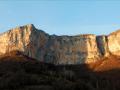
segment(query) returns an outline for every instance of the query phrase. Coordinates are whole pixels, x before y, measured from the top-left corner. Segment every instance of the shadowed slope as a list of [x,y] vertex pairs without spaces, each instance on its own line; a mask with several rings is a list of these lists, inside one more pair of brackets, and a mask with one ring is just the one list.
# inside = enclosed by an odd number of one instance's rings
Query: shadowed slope
[[7,54],[6,54],[0,58],[0,89],[3,90],[47,90],[91,90],[119,90],[120,88],[120,58],[118,57],[112,56],[103,60],[99,61],[95,63],[90,64],[70,65],[57,65],[42,63],[37,61],[33,59],[23,55],[21,52],[15,51]]
[[98,61],[95,63],[88,64],[88,67],[93,70],[96,71],[105,71],[115,69],[120,69],[120,57],[111,55],[110,57],[103,58],[103,59]]

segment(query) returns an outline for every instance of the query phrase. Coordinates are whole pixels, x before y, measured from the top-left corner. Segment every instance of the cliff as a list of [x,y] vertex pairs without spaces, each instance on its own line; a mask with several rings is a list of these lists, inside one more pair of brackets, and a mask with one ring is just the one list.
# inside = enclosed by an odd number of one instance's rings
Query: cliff
[[1,34],[0,37],[0,55],[13,51],[19,51],[23,53],[23,54],[35,59],[36,59],[42,62],[58,64],[73,64],[90,63],[105,57],[107,57],[112,54],[113,55],[115,55],[120,56],[120,32],[119,30],[108,35],[109,36],[105,35],[98,36],[91,34],[80,35],[72,36],[62,36],[50,35],[41,30],[36,29],[33,24],[28,24],[30,25],[20,26],[22,27],[17,27],[6,32]]

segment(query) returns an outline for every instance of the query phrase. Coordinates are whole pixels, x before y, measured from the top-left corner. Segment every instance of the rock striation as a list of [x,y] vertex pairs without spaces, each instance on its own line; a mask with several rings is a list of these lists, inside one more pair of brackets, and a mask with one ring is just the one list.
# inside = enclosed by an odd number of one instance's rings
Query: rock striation
[[120,56],[120,32],[119,30],[108,35],[104,35],[98,36],[92,34],[88,34],[72,36],[64,36],[50,35],[41,30],[36,29],[34,25],[32,24],[28,24],[28,25],[17,27],[8,31],[4,33],[0,34],[0,55],[13,51],[19,51],[23,53],[23,54],[35,59],[36,59],[42,62],[57,64],[73,64],[90,63],[100,59],[101,58],[107,57],[112,54],[113,55],[115,55]]

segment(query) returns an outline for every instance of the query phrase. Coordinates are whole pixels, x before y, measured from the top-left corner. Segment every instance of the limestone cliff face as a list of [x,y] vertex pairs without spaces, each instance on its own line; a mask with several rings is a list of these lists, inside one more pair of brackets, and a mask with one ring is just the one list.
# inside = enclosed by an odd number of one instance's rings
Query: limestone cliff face
[[50,37],[47,43],[47,49],[45,55],[45,61],[48,62],[53,62],[57,64],[77,64],[89,62],[93,62],[95,59],[99,57],[99,53],[96,42],[96,36],[94,35],[81,35],[79,36],[50,36]]
[[114,55],[120,56],[120,30],[117,31],[112,33],[108,36],[108,44],[109,52]]
[[41,30],[36,29],[33,24],[28,24],[30,25],[20,26],[22,27],[17,27],[6,32],[0,35],[0,55],[16,50],[23,52],[23,54],[36,59],[42,62],[52,63],[57,64],[74,64],[87,63],[94,62],[100,58],[103,58],[109,56],[110,54],[119,55],[120,55],[120,32],[118,31],[111,34],[107,36],[104,35],[100,36],[96,36],[92,34],[81,35],[73,36],[62,36],[50,35]]
[[48,35],[42,31],[38,30],[31,24],[29,25],[24,26],[20,27],[17,27],[8,31],[9,32],[6,32],[0,35],[0,54],[5,54],[6,52],[10,52],[15,50],[15,51],[17,50],[22,52],[26,55],[29,55],[27,56],[40,60],[38,59],[43,60],[43,56],[42,58],[44,51],[43,53],[44,46],[46,43],[48,39],[47,40],[48,36]]

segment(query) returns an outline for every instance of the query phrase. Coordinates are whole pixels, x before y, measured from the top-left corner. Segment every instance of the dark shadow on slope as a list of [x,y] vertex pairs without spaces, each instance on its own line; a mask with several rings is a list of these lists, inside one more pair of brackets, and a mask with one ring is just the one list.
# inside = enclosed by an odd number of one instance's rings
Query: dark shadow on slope
[[20,54],[17,54],[17,56],[15,52],[15,55],[11,56],[9,55],[5,55],[5,57],[0,58],[0,89],[3,90],[120,90],[120,69],[118,68],[105,71],[95,71],[92,69],[88,67],[90,66],[85,64],[79,65],[61,65],[57,66],[52,64],[42,63],[35,60],[31,58],[25,58],[27,57]]

